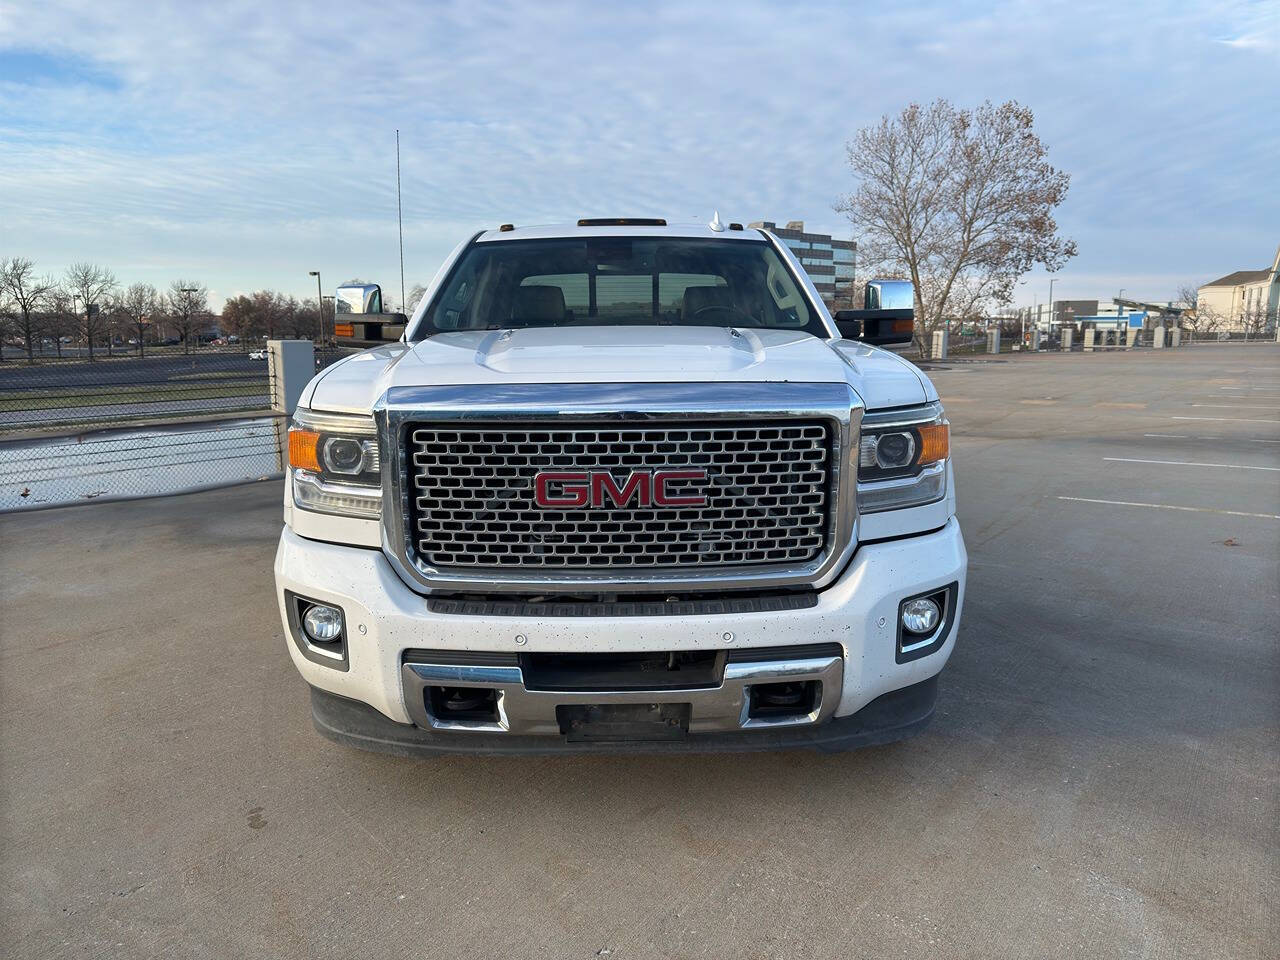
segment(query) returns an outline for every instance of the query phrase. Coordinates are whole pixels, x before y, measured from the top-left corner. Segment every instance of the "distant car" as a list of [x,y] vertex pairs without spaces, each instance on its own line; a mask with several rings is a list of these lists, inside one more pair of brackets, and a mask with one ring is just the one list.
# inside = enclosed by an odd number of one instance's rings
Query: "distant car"
[[250,352],[248,356],[252,360],[267,360],[267,350],[259,349]]
[[231,335],[227,337],[227,342],[231,344],[239,344],[240,340],[239,336],[235,335]]

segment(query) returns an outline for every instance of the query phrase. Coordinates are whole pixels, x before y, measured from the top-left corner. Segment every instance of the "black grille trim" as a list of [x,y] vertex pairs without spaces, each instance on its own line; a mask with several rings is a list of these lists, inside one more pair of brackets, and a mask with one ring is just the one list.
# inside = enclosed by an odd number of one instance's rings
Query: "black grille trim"
[[732,649],[728,654],[728,662],[734,663],[767,661],[786,659],[806,659],[822,657],[844,657],[844,649],[841,644],[833,642],[799,645]]
[[813,608],[819,600],[815,591],[801,591],[764,595],[724,596],[716,599],[595,601],[573,600],[535,601],[432,597],[427,599],[429,612],[445,615],[494,617],[499,616],[552,618],[557,617],[638,617],[728,615],[790,611]]
[[519,666],[518,654],[496,651],[472,651],[409,649],[403,653],[403,663],[422,663],[465,666]]

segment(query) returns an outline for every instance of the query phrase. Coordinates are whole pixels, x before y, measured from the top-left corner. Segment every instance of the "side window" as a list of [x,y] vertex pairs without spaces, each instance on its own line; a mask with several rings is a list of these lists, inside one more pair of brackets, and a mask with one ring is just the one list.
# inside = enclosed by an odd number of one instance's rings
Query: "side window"
[[782,263],[770,253],[766,286],[772,298],[774,307],[774,325],[789,328],[805,328],[809,322],[809,310],[802,295]]
[[475,288],[475,268],[463,270],[452,282],[444,292],[436,312],[435,326],[443,330],[457,330],[464,326]]

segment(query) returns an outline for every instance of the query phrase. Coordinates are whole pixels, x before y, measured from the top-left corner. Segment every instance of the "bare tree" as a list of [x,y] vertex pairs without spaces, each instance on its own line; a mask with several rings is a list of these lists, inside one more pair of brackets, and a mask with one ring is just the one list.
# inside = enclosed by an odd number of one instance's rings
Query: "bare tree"
[[[8,295],[4,288],[0,285],[0,345],[17,335],[19,328],[16,305]],[[0,361],[4,361],[3,354],[0,349]],[[3,261],[0,261],[0,268],[3,268]]]
[[405,313],[411,315],[415,312],[419,304],[426,292],[426,288],[420,284],[415,284],[410,289],[407,298]]
[[229,333],[238,337],[241,342],[242,349],[247,349],[248,342],[256,333],[256,316],[252,300],[243,294],[225,300],[221,315],[221,326]]
[[1244,330],[1246,339],[1261,337],[1268,324],[1268,317],[1265,302],[1262,297],[1257,297],[1254,301],[1246,306],[1241,312],[1241,324]]
[[908,277],[916,287],[917,334],[921,349],[948,318],[972,316],[986,303],[1009,303],[1017,277],[1039,264],[1054,272],[1076,253],[1075,242],[1059,237],[1052,213],[1066,195],[1070,177],[1048,163],[1046,148],[1033,131],[1033,111],[1011,100],[998,106],[986,102],[974,110],[962,110],[942,98],[927,106],[911,104],[898,115],[858,131],[846,147],[858,188],[835,205],[853,224],[865,262]]
[[0,260],[0,293],[13,304],[17,333],[23,338],[28,361],[34,364],[34,341],[40,334],[40,312],[55,284],[50,278],[36,278],[34,271],[34,262],[26,258],[14,257],[6,260]]
[[46,306],[41,325],[46,334],[54,341],[57,355],[60,359],[64,339],[69,339],[75,336],[79,330],[80,324],[72,295],[64,286],[56,285],[49,292],[46,299]]
[[130,285],[114,302],[114,311],[131,333],[136,333],[139,356],[145,356],[145,342],[147,329],[153,320],[160,296],[154,285],[139,282]]
[[299,303],[296,303],[289,319],[290,333],[296,339],[315,339],[319,330],[324,329],[320,319],[322,315],[316,301],[312,299],[305,299]]
[[267,339],[275,339],[278,331],[282,329],[286,321],[288,312],[288,300],[280,293],[268,290],[261,290],[253,293],[250,300],[254,317],[254,325],[258,335],[265,335]]
[[207,289],[197,282],[179,279],[172,282],[166,298],[169,319],[184,344],[184,353],[190,353],[192,348],[191,338],[194,334],[198,339],[200,325],[207,312]]
[[[102,308],[104,302],[114,290],[117,284],[114,274],[106,268],[85,262],[77,262],[68,267],[65,279],[65,285],[73,296],[79,298],[83,310],[82,329],[87,342],[89,361],[94,359],[94,339],[103,333],[106,327],[106,313]],[[110,353],[110,339],[108,335],[108,350]]]
[[1191,284],[1183,284],[1177,291],[1177,301],[1185,307],[1179,319],[1179,325],[1189,330],[1193,338],[1207,337],[1218,330],[1223,325],[1223,318],[1208,303],[1200,304],[1198,286]]

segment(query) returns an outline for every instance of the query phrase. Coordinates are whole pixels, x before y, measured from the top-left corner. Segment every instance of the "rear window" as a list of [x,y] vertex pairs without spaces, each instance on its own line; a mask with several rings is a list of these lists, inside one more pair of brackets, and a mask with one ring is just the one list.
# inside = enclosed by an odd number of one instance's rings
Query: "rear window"
[[426,312],[419,336],[446,331],[582,325],[683,325],[795,329],[825,338],[828,334],[784,262],[766,242],[739,240],[590,237],[478,243],[465,252]]

